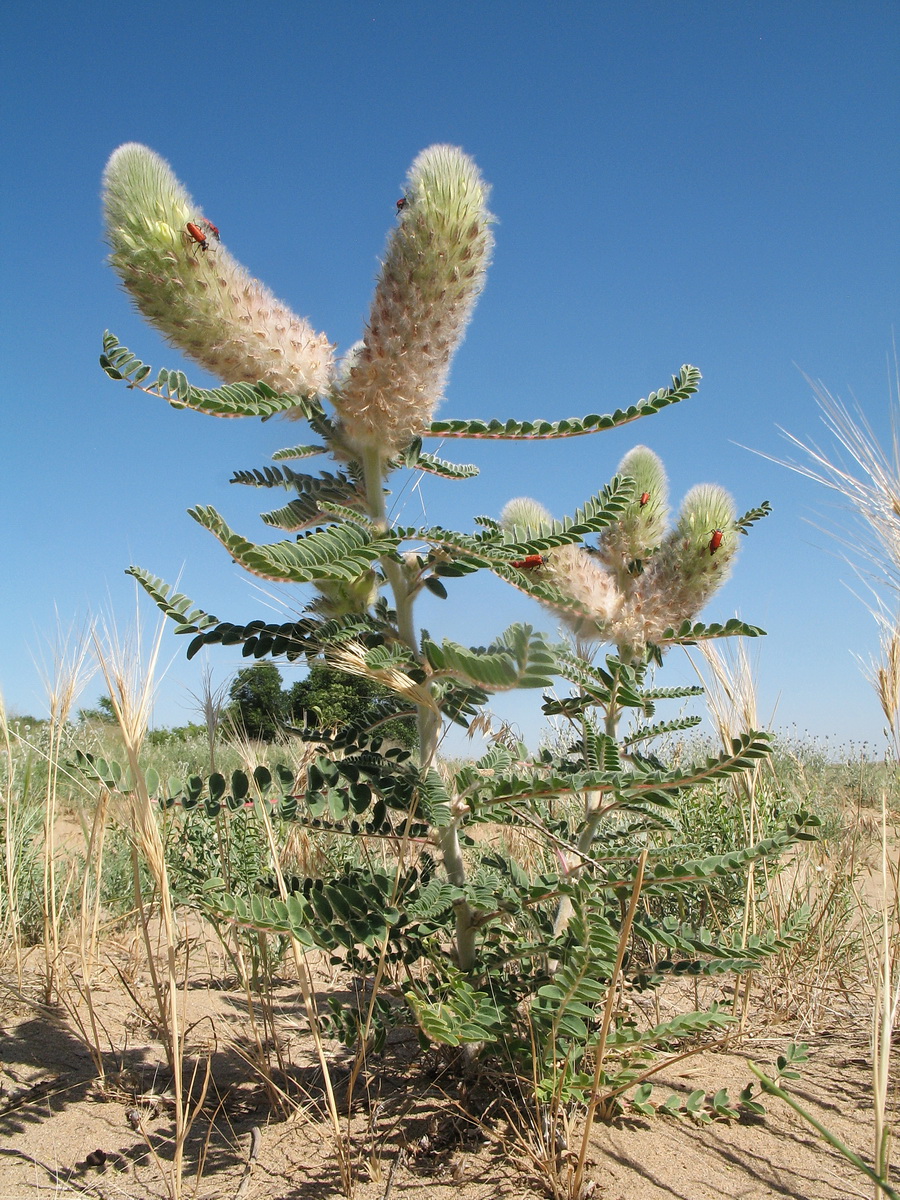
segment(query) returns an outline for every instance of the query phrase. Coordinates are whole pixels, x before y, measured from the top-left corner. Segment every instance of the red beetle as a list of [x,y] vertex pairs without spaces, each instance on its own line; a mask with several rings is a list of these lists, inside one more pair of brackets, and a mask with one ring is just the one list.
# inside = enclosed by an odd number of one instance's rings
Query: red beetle
[[220,232],[218,227],[212,222],[206,218],[202,218],[201,223],[205,230],[214,237],[217,242],[220,241]]
[[650,492],[644,492],[640,497],[639,505],[642,508],[646,506],[650,499]]
[[508,565],[518,569],[535,569],[543,566],[547,560],[544,557],[538,554],[527,555],[524,559],[514,560]]
[[400,213],[407,206],[408,202],[407,198],[404,196],[397,200],[396,204],[397,212]]
[[206,233],[200,226],[192,222],[188,222],[186,226],[186,230],[193,243],[197,245],[204,251],[209,250],[209,244]]
[[712,556],[719,548],[723,539],[723,531],[718,529],[713,532],[709,545],[709,552]]

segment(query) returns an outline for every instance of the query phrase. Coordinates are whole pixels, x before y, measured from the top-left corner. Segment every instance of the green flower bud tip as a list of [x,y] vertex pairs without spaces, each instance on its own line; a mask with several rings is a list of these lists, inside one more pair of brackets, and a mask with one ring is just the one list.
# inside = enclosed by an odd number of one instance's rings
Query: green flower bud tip
[[129,143],[114,151],[103,174],[103,199],[107,241],[111,248],[110,261],[144,317],[181,351],[226,383],[264,381],[280,392],[302,395],[327,391],[332,381],[333,349],[328,340],[272,296],[263,285],[251,277],[211,235],[217,232],[161,157],[143,145]]
[[386,459],[397,453],[426,428],[443,393],[453,353],[461,341],[483,283],[493,244],[487,200],[489,191],[472,160],[456,147],[440,145],[422,151],[410,169],[397,225],[392,234],[377,284],[363,343],[347,365],[346,376],[332,395],[346,442],[360,450],[375,449]]
[[720,575],[729,567],[737,553],[739,531],[735,528],[736,510],[733,499],[725,489],[717,485],[701,484],[691,489],[684,499],[676,528],[673,535],[676,544],[680,543],[680,557],[682,568],[689,573],[704,576]]
[[501,513],[500,522],[504,530],[516,540],[521,541],[545,532],[552,526],[553,519],[550,513],[536,501],[526,497],[519,497],[508,502]]
[[627,571],[630,563],[644,559],[663,540],[668,512],[668,483],[662,460],[646,446],[636,446],[621,460],[616,474],[632,478],[636,484],[634,496],[620,518],[600,534],[599,547],[603,561],[617,572]]

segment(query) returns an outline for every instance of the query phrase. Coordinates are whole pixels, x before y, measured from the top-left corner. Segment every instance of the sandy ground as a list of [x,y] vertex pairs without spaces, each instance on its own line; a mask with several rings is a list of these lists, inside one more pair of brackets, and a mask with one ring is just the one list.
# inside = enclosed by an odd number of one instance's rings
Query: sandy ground
[[[0,994],[0,1200],[80,1195],[106,1200],[151,1200],[166,1196],[174,1124],[169,1080],[158,1044],[134,1000],[147,993],[147,980],[130,980],[130,994],[110,970],[95,996],[105,1074],[102,1078],[70,1011],[42,1011]],[[295,987],[279,992],[283,1063],[299,1103],[289,1120],[274,1106],[259,1076],[248,1063],[258,1051],[248,1040],[244,994],[198,985],[189,992],[189,1044],[201,1067],[195,1089],[210,1062],[210,1085],[189,1137],[183,1195],[212,1200],[324,1200],[342,1195],[332,1133],[322,1105],[322,1077],[307,1035]],[[504,1098],[488,1078],[464,1084],[410,1041],[393,1046],[385,1060],[374,1059],[357,1083],[350,1128],[358,1200],[388,1200],[414,1194],[470,1200],[548,1196],[547,1178],[533,1158],[539,1139],[516,1130],[504,1114]],[[702,1125],[668,1116],[624,1118],[612,1125],[594,1125],[587,1177],[605,1200],[705,1200],[714,1198],[824,1200],[872,1195],[872,1187],[777,1098],[763,1117]],[[868,1031],[849,1016],[809,1037],[811,1059],[791,1088],[798,1100],[855,1150],[867,1158],[872,1144]],[[735,1097],[751,1078],[746,1058],[769,1064],[793,1038],[793,1030],[770,1028],[727,1052],[704,1051],[659,1073],[654,1100],[700,1088],[710,1094],[726,1086]],[[338,1098],[342,1099],[350,1062],[339,1046],[328,1046]]]

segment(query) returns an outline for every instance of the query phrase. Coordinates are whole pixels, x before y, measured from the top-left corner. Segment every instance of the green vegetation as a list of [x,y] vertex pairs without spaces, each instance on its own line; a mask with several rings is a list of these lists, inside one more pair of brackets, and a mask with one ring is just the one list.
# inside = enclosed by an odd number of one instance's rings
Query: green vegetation
[[272,663],[260,662],[238,672],[229,690],[231,703],[224,715],[237,729],[251,738],[269,742],[284,738],[295,725],[307,732],[320,730],[324,733],[335,733],[349,727],[360,729],[378,728],[383,738],[409,748],[417,747],[415,715],[388,687],[368,678],[348,675],[322,664],[312,665],[306,677],[284,690],[280,670]]
[[[385,500],[399,473],[418,470],[461,482],[477,472],[425,452],[427,437],[542,440],[594,435],[690,399],[700,372],[685,364],[668,385],[613,413],[566,420],[434,420],[451,362],[483,285],[493,241],[487,189],[474,163],[454,147],[431,147],[412,164],[362,341],[335,367],[330,341],[282,306],[218,244],[198,255],[196,230],[215,230],[157,154],[131,144],[113,154],[103,183],[110,259],[143,314],[189,356],[222,378],[221,388],[195,388],[180,371],[152,370],[107,333],[100,362],[109,378],[211,416],[301,419],[315,440],[274,452],[275,466],[236,472],[234,483],[288,491],[289,501],[261,518],[285,537],[273,543],[245,539],[208,505],[190,513],[244,569],[269,581],[308,586],[312,599],[296,620],[222,621],[138,565],[129,569],[196,655],[202,647],[239,644],[252,663],[236,675],[226,704],[207,696],[205,725],[148,733],[153,664],[136,681],[133,658],[113,647],[99,656],[108,694],[73,727],[74,681],[61,688],[41,737],[41,791],[35,787],[34,750],[8,726],[0,940],[14,957],[21,990],[28,939],[43,939],[43,1001],[66,1002],[67,941],[77,946],[77,1012],[101,1075],[105,1068],[94,986],[104,920],[130,924],[147,965],[152,997],[140,1002],[167,1059],[174,1118],[164,1177],[173,1200],[183,1195],[185,1145],[203,1102],[190,1085],[188,920],[245,996],[256,1069],[276,1110],[299,1104],[273,1003],[277,971],[299,986],[343,1190],[352,1196],[359,1166],[350,1128],[358,1084],[410,1034],[459,1081],[488,1078],[553,1197],[583,1198],[593,1121],[630,1109],[725,1121],[762,1111],[760,1090],[653,1102],[651,1079],[662,1060],[741,1033],[754,993],[782,994],[810,953],[846,972],[865,962],[871,929],[858,930],[849,911],[860,866],[844,829],[848,804],[831,786],[839,767],[783,746],[758,729],[746,656],[728,660],[717,646],[764,633],[737,618],[707,624],[697,619],[733,569],[741,538],[770,511],[766,501],[742,513],[722,486],[698,483],[673,509],[663,462],[637,445],[573,514],[558,518],[524,496],[460,529],[392,525]],[[463,605],[467,576],[482,571],[528,595],[568,629],[568,641],[516,623],[468,647],[417,628],[416,600],[425,591]],[[554,732],[537,752],[493,726],[490,697],[517,688],[529,689]],[[695,648],[708,687],[661,687],[658,672],[674,647]],[[488,738],[478,759],[451,764],[438,756],[441,733],[451,722]],[[351,1064],[338,1097],[327,1037],[341,1042]],[[695,707],[705,694],[717,740],[699,743]],[[276,661],[305,663],[309,674],[286,691]],[[774,1069],[784,1082],[806,1055],[794,1044]],[[282,464],[325,455],[330,467],[312,475]],[[326,967],[349,994],[317,997]],[[76,814],[82,836],[61,841],[62,812]],[[855,764],[860,813],[871,766]],[[817,885],[824,845],[839,866]]]

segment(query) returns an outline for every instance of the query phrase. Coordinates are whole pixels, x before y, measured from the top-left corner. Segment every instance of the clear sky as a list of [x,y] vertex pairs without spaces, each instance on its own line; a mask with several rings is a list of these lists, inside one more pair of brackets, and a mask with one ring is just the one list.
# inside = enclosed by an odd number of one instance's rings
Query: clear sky
[[[820,526],[837,516],[821,489],[741,447],[786,456],[778,424],[807,440],[824,436],[804,372],[863,407],[878,432],[888,436],[888,357],[900,310],[900,74],[900,7],[892,0],[733,0],[314,2],[10,3],[0,19],[0,112],[3,126],[2,251],[3,581],[0,590],[0,687],[12,712],[41,714],[45,701],[33,658],[46,656],[56,630],[112,610],[123,627],[134,617],[134,584],[122,572],[133,562],[174,583],[209,611],[235,621],[302,609],[303,591],[265,595],[185,512],[193,503],[213,503],[243,535],[266,541],[257,513],[273,506],[271,494],[227,484],[233,469],[264,466],[271,452],[297,440],[297,426],[200,418],[108,381],[96,364],[105,327],[152,365],[186,366],[132,310],[104,260],[98,184],[108,154],[123,141],[142,141],[164,156],[220,229],[233,255],[344,350],[360,336],[378,263],[409,162],[432,142],[462,145],[492,184],[497,246],[487,288],[454,366],[441,416],[557,419],[625,406],[666,383],[685,361],[704,371],[700,395],[640,424],[587,438],[537,445],[452,442],[430,450],[483,467],[474,482],[425,481],[399,498],[403,524],[420,519],[462,528],[524,492],[563,516],[604,484],[630,446],[643,441],[665,458],[676,500],[695,482],[719,482],[733,491],[740,512],[768,498],[776,511],[746,539],[733,579],[703,614],[718,621],[736,613],[770,632],[756,644],[763,714],[779,702],[774,724],[834,738],[880,741],[879,710],[853,656],[875,649],[875,625],[851,590],[855,577]],[[513,620],[552,621],[511,588],[477,576],[453,585],[449,602],[427,599],[419,616],[433,634],[482,645]],[[155,710],[158,725],[192,720],[200,666],[183,660],[187,640],[167,633],[165,658],[174,657]],[[538,695],[506,707],[529,738],[540,728]],[[242,662],[221,649],[208,660],[220,680]]]

